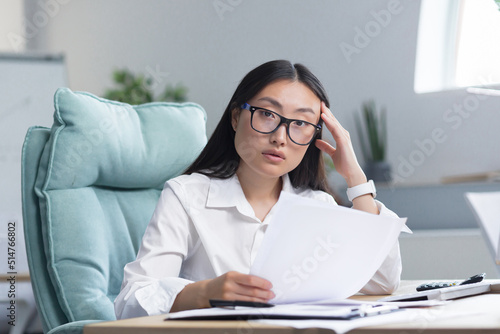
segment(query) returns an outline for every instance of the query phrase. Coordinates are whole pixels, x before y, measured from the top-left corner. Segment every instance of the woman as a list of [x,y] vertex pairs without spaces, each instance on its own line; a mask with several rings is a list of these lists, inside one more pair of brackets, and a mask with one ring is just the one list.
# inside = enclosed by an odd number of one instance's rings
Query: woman
[[[183,175],[166,182],[157,207],[145,234],[136,260],[126,266],[122,289],[115,302],[116,318],[124,318],[165,313],[189,309],[209,307],[209,299],[222,299],[267,302],[273,298],[272,283],[262,278],[246,274],[258,250],[267,225],[272,221],[273,209],[282,191],[335,204],[333,197],[328,194],[322,152],[327,153],[332,159],[338,172],[344,177],[350,190],[355,193],[352,208],[376,214],[395,215],[379,202],[375,201],[366,178],[357,161],[348,133],[331,113],[327,96],[320,82],[306,67],[283,60],[267,62],[249,72],[238,86],[213,134],[201,154]],[[400,245],[396,244],[387,258],[372,279],[361,291],[367,293],[390,293],[398,286],[401,272]],[[336,147],[320,139],[323,126],[332,133]]]

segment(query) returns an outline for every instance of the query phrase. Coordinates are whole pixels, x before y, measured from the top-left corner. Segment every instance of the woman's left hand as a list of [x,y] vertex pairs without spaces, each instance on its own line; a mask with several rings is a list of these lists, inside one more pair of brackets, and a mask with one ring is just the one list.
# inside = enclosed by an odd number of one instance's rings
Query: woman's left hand
[[[367,182],[367,178],[358,162],[352,146],[349,132],[345,130],[323,102],[321,104],[321,114],[324,124],[331,133],[336,143],[336,147],[334,147],[327,142],[320,139],[316,140],[315,145],[322,151],[328,154],[332,159],[337,172],[346,180],[348,187],[353,187]],[[353,208],[375,214],[379,214],[378,208],[371,194],[366,194],[353,199]]]
[[321,139],[316,140],[315,144],[319,149],[327,154],[332,158],[336,170],[346,181],[349,188],[368,181],[363,171],[358,162],[355,154],[353,148],[349,132],[345,130],[330,110],[326,106],[324,102],[321,102],[321,116],[327,129],[331,132],[336,144],[336,147]]

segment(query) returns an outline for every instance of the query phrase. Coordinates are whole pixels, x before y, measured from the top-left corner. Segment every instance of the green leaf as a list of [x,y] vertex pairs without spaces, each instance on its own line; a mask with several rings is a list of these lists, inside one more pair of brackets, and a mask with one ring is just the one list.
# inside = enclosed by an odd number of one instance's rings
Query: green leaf
[[135,105],[156,101],[167,101],[182,102],[187,101],[187,87],[180,84],[176,86],[167,85],[164,93],[157,97],[154,95],[153,86],[154,82],[152,78],[143,74],[135,74],[127,69],[118,69],[113,71],[112,77],[116,87],[105,91],[104,97],[108,99],[127,103]]
[[371,157],[369,152],[367,151],[369,150],[367,146],[366,139],[364,135],[364,131],[362,129],[363,124],[362,123],[360,116],[356,113],[355,115],[354,113],[355,123],[360,142],[362,153],[365,161],[367,161],[371,160]]

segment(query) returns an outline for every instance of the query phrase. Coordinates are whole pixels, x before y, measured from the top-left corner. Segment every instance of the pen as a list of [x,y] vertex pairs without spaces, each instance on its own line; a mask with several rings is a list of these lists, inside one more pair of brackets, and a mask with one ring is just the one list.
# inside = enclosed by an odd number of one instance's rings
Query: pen
[[368,306],[368,308],[365,304],[364,307],[360,307],[358,311],[359,311],[359,316],[362,317],[377,315],[388,313],[395,311],[400,309],[396,306],[388,305]]
[[232,308],[237,307],[235,306],[250,307],[260,308],[263,307],[273,307],[274,305],[272,304],[261,302],[242,301],[238,300],[228,300],[210,299],[209,302],[211,306],[211,307]]

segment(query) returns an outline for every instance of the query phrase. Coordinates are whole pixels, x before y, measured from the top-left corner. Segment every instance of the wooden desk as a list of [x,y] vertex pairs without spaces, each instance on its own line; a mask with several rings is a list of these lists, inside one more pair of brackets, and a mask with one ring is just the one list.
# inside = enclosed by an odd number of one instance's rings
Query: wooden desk
[[[353,334],[412,333],[457,333],[461,334],[468,333],[500,333],[500,294],[486,294],[453,301],[445,305],[425,309],[410,322],[358,328],[349,332]],[[166,333],[213,334],[259,334],[263,333],[294,334],[302,333],[307,334],[332,334],[332,330],[316,328],[300,329],[243,321],[164,321],[164,315],[145,317],[116,321],[97,323],[85,326],[83,334],[129,334],[142,333],[149,334]],[[396,294],[402,294],[414,292],[416,286],[423,281],[403,281]],[[351,297],[354,299],[367,300],[377,300],[382,296],[364,296],[359,295]]]
[[3,282],[8,281],[13,275],[15,278],[16,282],[29,282],[30,280],[30,278],[29,273],[19,273],[11,275],[7,274],[0,274],[0,281]]

